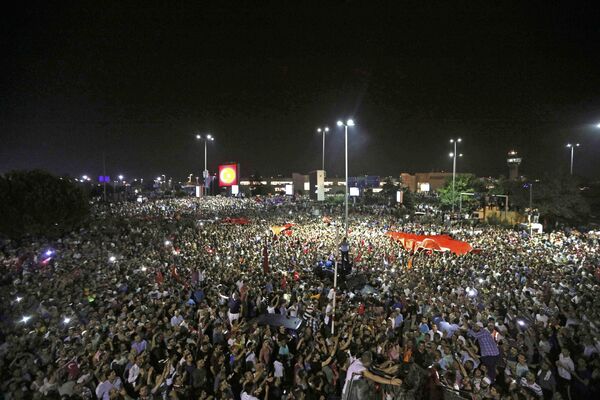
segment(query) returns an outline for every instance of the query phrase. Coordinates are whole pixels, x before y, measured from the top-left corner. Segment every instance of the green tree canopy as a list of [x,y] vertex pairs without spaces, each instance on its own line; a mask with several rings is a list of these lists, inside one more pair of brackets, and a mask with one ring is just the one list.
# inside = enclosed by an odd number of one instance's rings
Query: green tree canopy
[[89,202],[81,189],[65,178],[60,178],[46,172],[37,170],[31,171],[16,171],[0,176],[0,233],[16,240],[28,235],[44,237],[57,237],[80,225],[89,213]]
[[380,194],[386,199],[395,201],[396,197],[396,193],[399,189],[399,185],[396,184],[391,177],[386,177],[384,181]]
[[[481,185],[472,174],[458,174],[457,173],[453,192],[452,176],[448,178],[444,186],[438,190],[440,201],[442,207],[448,209],[452,207],[453,201],[455,205],[455,210],[458,210],[460,201],[459,200],[460,193],[468,193],[475,194],[481,189]],[[480,202],[479,199],[474,196],[462,195],[462,206],[463,210],[473,209],[479,206]]]

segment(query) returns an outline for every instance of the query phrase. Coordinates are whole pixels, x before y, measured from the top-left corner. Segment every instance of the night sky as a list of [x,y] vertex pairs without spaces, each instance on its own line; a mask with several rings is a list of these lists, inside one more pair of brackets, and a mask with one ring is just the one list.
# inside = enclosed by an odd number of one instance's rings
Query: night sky
[[62,175],[101,174],[103,147],[106,152],[108,174],[150,178],[162,174],[180,179],[203,169],[203,146],[193,134],[211,132],[217,139],[209,147],[209,170],[214,171],[218,162],[239,161],[244,176],[256,171],[265,176],[313,170],[321,166],[321,139],[315,129],[327,123],[332,130],[327,139],[327,168],[329,175],[343,174],[343,133],[334,125],[337,118],[353,116],[358,126],[350,131],[350,174],[397,175],[401,172],[451,170],[449,138],[463,137],[459,170],[492,176],[507,175],[506,152],[514,147],[524,159],[521,172],[534,177],[548,170],[568,170],[569,153],[564,144],[570,141],[582,143],[575,156],[575,172],[593,179],[600,175],[600,98],[600,14],[594,2],[505,2],[469,1],[424,5],[422,1],[258,2],[216,2],[212,5],[197,1],[192,9],[167,1],[163,9],[141,2],[137,5],[49,2],[3,11],[1,18],[0,131],[0,172],[16,169],[43,168]]

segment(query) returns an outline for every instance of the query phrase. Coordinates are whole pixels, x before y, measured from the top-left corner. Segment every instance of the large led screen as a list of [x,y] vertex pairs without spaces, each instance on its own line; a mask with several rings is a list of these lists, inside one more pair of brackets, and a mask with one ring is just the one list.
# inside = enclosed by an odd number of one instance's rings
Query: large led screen
[[238,185],[238,164],[223,164],[219,166],[219,187],[229,187],[233,185]]

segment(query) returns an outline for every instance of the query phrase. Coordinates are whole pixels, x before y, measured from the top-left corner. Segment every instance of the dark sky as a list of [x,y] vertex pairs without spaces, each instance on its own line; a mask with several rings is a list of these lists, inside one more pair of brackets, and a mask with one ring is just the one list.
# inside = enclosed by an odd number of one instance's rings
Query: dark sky
[[357,124],[350,137],[350,174],[396,175],[405,172],[451,169],[448,138],[460,136],[464,141],[459,169],[482,175],[506,174],[506,151],[515,147],[524,158],[521,172],[534,176],[550,169],[568,169],[568,140],[582,143],[575,156],[575,172],[592,178],[600,176],[600,130],[593,126],[600,121],[600,15],[595,2],[473,1],[449,2],[370,1],[270,2],[196,2],[193,9],[168,1],[164,7],[151,6],[154,2],[101,5],[97,2],[46,2],[1,13],[0,130],[0,172],[24,168],[43,168],[58,173],[98,175],[102,169],[102,148],[106,149],[108,174],[149,177],[164,174],[180,178],[203,169],[203,146],[192,136],[197,132],[212,132],[217,139],[209,148],[209,168],[213,172],[218,162],[239,161],[244,175],[257,171],[264,175],[305,172],[321,166],[321,140],[314,128],[327,122],[333,130],[327,141],[327,169],[331,175],[343,173],[343,134],[334,126],[337,118],[353,116]]

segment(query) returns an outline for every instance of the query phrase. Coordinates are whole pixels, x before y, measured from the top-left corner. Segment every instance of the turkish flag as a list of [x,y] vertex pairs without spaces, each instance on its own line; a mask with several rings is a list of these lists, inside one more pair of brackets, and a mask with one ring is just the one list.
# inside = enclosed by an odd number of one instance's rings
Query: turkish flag
[[157,284],[162,285],[164,279],[163,275],[161,271],[158,271],[156,275],[155,280]]

